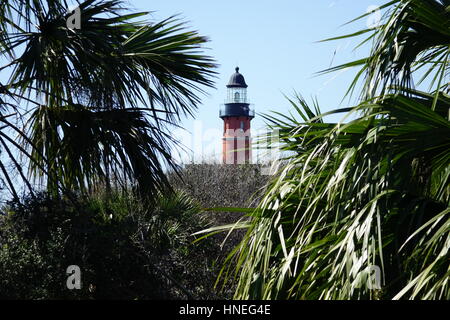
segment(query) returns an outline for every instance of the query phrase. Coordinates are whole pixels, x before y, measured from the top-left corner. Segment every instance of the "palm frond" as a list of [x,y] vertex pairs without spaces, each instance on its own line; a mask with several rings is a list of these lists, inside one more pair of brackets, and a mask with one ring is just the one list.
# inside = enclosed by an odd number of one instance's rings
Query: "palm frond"
[[41,185],[54,192],[64,187],[85,191],[98,181],[106,183],[113,176],[123,182],[135,181],[141,193],[151,198],[157,191],[168,186],[164,173],[166,168],[177,168],[169,152],[175,142],[169,132],[171,126],[177,126],[182,117],[194,114],[206,87],[213,86],[215,61],[203,53],[203,45],[209,40],[194,31],[187,30],[184,24],[173,16],[158,23],[146,20],[147,12],[129,12],[121,0],[88,0],[76,2],[80,11],[81,29],[71,29],[67,25],[69,2],[53,0],[39,1],[13,0],[0,9],[0,51],[8,60],[3,69],[12,73],[6,87],[19,110],[16,114],[17,121],[26,123],[26,135],[20,133],[20,139],[27,150],[18,150],[28,161],[30,173]]
[[356,37],[371,31],[370,35],[363,43],[373,40],[373,44],[370,56],[366,58],[331,68],[321,72],[330,72],[356,66],[362,66],[359,75],[352,84],[347,94],[352,92],[362,74],[365,78],[362,93],[362,100],[392,92],[391,86],[409,88],[414,88],[414,75],[419,70],[426,67],[426,71],[422,78],[415,81],[419,83],[427,79],[437,92],[442,89],[443,85],[448,86],[448,82],[443,82],[444,77],[448,79],[449,66],[448,66],[450,38],[450,14],[447,1],[435,0],[396,0],[388,3],[381,8],[387,8],[382,24],[376,28],[363,30],[344,36],[332,38],[326,40],[334,40],[346,37]]
[[[302,123],[292,120],[290,128],[283,119],[272,116],[273,123],[282,123],[277,127],[286,134],[286,139],[282,139],[283,149],[295,152],[272,183],[270,189],[252,216],[247,235],[228,261],[235,267],[238,283],[235,299],[322,299],[389,298],[399,297],[412,290],[411,298],[450,298],[450,292],[445,284],[449,266],[445,258],[448,253],[448,206],[450,195],[447,178],[449,169],[450,126],[447,119],[430,108],[433,102],[434,96],[408,90],[408,93],[392,95],[366,102],[354,108],[351,112],[365,115],[347,123],[325,125],[307,121]],[[369,284],[370,276],[369,271],[378,266],[382,273],[379,284]],[[439,102],[440,108],[449,110],[448,96],[442,96]],[[432,224],[434,229],[425,229]],[[420,265],[415,259],[420,257]]]

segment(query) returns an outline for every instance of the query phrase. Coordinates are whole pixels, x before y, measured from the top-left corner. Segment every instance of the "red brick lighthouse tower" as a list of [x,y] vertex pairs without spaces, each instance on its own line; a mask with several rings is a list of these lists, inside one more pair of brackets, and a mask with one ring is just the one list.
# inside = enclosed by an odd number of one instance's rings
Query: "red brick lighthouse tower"
[[251,162],[251,146],[250,123],[254,116],[254,111],[247,99],[247,85],[242,74],[238,73],[240,68],[236,67],[236,71],[231,77],[227,87],[227,98],[224,105],[220,108],[220,117],[224,122],[223,145],[223,164],[242,164]]

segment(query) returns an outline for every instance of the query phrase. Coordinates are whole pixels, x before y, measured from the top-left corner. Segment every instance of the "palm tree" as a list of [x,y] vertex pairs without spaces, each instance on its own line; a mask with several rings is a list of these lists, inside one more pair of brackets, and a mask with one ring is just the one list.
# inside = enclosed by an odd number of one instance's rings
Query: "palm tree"
[[[181,117],[193,115],[204,92],[204,87],[211,87],[215,64],[211,58],[202,54],[201,49],[207,39],[194,31],[187,31],[182,23],[175,16],[154,24],[145,19],[147,12],[127,13],[121,0],[89,0],[77,2],[79,11],[68,12],[69,4],[64,0],[0,0],[0,55],[3,62],[0,72],[9,75],[8,81],[0,86],[1,121],[0,142],[4,152],[0,166],[2,175],[13,195],[17,197],[14,178],[19,175],[31,191],[33,182],[37,182],[49,191],[55,193],[67,190],[86,192],[99,182],[107,186],[113,181],[125,186],[134,185],[139,193],[150,199],[169,184],[163,172],[168,167],[177,168],[169,151],[176,142],[168,130],[178,124]],[[78,19],[79,27],[71,28],[68,19]],[[10,160],[15,173],[5,163]],[[23,172],[23,167],[28,168],[29,173]]]
[[[448,260],[450,245],[450,114],[450,97],[446,92],[449,87],[450,21],[450,1],[428,0],[395,0],[382,7],[386,9],[383,22],[379,27],[360,31],[346,37],[370,34],[363,42],[373,41],[373,48],[369,57],[327,70],[332,71],[353,66],[362,66],[348,92],[355,88],[359,78],[364,77],[361,101],[353,108],[331,111],[357,117],[350,122],[324,123],[317,109],[314,113],[302,98],[291,99],[300,117],[275,115],[268,117],[272,129],[279,130],[282,149],[288,151],[287,162],[273,181],[260,205],[249,214],[249,218],[233,227],[247,227],[248,231],[242,242],[229,257],[223,269],[225,277],[232,276],[233,269],[238,281],[235,299],[450,299],[450,265]],[[430,84],[430,92],[422,92],[413,87],[418,75],[423,76],[418,80]]]

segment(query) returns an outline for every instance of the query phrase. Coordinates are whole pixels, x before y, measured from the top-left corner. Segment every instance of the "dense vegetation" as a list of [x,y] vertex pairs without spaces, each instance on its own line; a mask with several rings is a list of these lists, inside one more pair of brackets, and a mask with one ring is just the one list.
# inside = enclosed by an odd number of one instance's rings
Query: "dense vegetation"
[[[345,123],[324,123],[318,108],[313,111],[301,97],[292,101],[298,118],[283,115],[267,116],[271,127],[279,130],[283,149],[290,152],[283,167],[258,206],[243,225],[248,228],[248,232],[236,251],[229,258],[227,267],[235,270],[238,282],[235,299],[450,299],[449,275],[450,223],[450,103],[449,88],[450,24],[450,2],[434,0],[399,0],[388,2],[382,25],[336,39],[370,34],[362,43],[374,43],[369,57],[327,70],[327,72],[358,66],[362,67],[348,92],[355,90],[359,78],[364,78],[359,105],[331,113],[345,113],[346,119],[357,118]],[[414,88],[414,83],[430,84],[430,92],[422,92]],[[379,280],[374,273],[380,269]]]
[[[56,199],[40,194],[35,197],[27,197],[20,202],[12,201],[4,209],[4,216],[0,216],[0,298],[5,299],[182,299],[190,298],[205,299],[219,298],[213,287],[215,280],[214,264],[219,245],[209,240],[194,244],[192,233],[209,226],[206,217],[200,213],[200,208],[183,193],[158,198],[152,209],[139,205],[139,201],[130,195],[115,193],[111,195],[99,194],[88,199],[75,197],[76,203],[67,198]],[[81,270],[81,290],[68,290],[66,286],[66,268],[71,265],[78,265]]]
[[[262,173],[263,168],[261,164],[225,165],[203,163],[185,165],[181,171],[179,176],[174,174],[170,175],[171,182],[175,189],[184,192],[199,203],[207,215],[210,224],[207,230],[211,232],[207,241],[213,241],[221,248],[215,254],[217,267],[215,271],[217,276],[227,256],[239,243],[245,234],[244,230],[235,229],[231,232],[224,233],[220,232],[224,225],[232,226],[238,221],[244,218],[243,214],[233,208],[246,207],[254,207],[260,200],[270,177]],[[227,297],[232,297],[235,284],[231,278],[222,289],[219,285],[216,290]],[[199,229],[195,232],[205,233],[205,229]]]
[[[186,30],[182,22],[173,17],[157,22],[147,20],[147,12],[130,12],[122,0],[89,0],[70,3],[58,0],[0,0],[0,71],[7,81],[0,84],[0,178],[3,195],[7,190],[13,199],[4,206],[0,232],[0,297],[5,298],[202,298],[215,297],[212,287],[214,272],[209,272],[214,259],[211,251],[215,243],[191,245],[194,238],[191,234],[210,225],[198,216],[199,207],[184,194],[172,193],[165,170],[179,170],[169,151],[177,143],[170,134],[169,128],[178,125],[181,117],[194,115],[204,89],[213,85],[215,61],[200,52],[207,39],[194,31]],[[70,291],[65,287],[66,269],[71,264],[79,265],[83,273],[83,290]],[[78,10],[68,11],[70,4],[78,5]],[[78,19],[79,26],[69,24],[70,19]]]
[[[255,165],[233,167],[205,163],[197,165],[187,165],[176,174],[172,173],[169,177],[176,192],[171,195],[160,195],[153,206],[145,205],[130,193],[118,191],[107,193],[104,188],[88,197],[73,194],[69,197],[56,198],[44,193],[29,195],[19,201],[13,200],[3,207],[0,219],[0,299],[188,299],[212,299],[232,297],[235,284],[231,281],[222,291],[214,286],[224,259],[239,242],[244,234],[236,232],[224,242],[224,236],[219,235],[195,242],[200,236],[192,235],[201,230],[225,223],[234,223],[241,217],[237,212],[205,212],[200,208],[210,208],[222,203],[230,208],[249,204],[247,200],[258,195],[268,177],[260,175],[260,167]],[[68,290],[66,286],[67,275],[66,270],[69,265],[78,265],[82,273],[82,290]],[[202,183],[205,178],[209,183]]]

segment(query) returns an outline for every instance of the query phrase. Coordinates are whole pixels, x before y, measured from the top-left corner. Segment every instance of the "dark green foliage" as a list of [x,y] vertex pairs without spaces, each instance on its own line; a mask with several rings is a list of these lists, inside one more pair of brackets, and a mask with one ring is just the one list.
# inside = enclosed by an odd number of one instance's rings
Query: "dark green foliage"
[[[211,298],[216,297],[212,289],[215,277],[211,271],[215,248],[209,241],[193,245],[191,233],[207,226],[205,219],[200,216],[198,207],[188,198],[182,194],[159,198],[156,205],[147,211],[134,198],[114,193],[111,197],[101,196],[85,200],[78,198],[76,204],[67,199],[57,200],[40,193],[37,198],[27,197],[20,203],[13,201],[4,208],[6,214],[0,218],[0,298],[15,299],[158,299],[185,298],[189,295],[198,298]],[[82,290],[68,290],[66,286],[66,270],[69,265],[78,265],[81,269]]]

